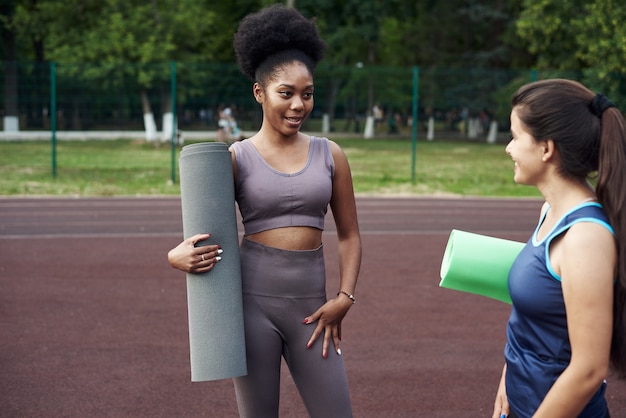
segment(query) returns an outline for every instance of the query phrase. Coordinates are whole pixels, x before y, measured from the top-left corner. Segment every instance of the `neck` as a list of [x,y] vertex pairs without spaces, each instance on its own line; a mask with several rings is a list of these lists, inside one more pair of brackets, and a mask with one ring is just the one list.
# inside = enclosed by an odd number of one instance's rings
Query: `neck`
[[553,211],[557,213],[564,213],[570,209],[583,203],[596,200],[595,192],[591,186],[585,181],[580,182],[576,181],[559,178],[560,179],[547,186],[541,187],[539,189],[547,202],[549,203]]

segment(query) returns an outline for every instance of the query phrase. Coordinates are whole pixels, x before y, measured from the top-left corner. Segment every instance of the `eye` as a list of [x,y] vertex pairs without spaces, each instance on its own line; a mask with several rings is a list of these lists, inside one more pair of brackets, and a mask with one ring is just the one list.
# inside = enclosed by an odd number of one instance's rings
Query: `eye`
[[306,92],[308,93],[304,93],[303,96],[304,98],[309,99],[313,97],[313,92]]
[[284,97],[291,97],[292,93],[291,91],[285,90],[284,91],[280,91],[279,94]]
[[509,141],[511,141],[515,139],[514,135],[511,133],[509,133],[508,138]]

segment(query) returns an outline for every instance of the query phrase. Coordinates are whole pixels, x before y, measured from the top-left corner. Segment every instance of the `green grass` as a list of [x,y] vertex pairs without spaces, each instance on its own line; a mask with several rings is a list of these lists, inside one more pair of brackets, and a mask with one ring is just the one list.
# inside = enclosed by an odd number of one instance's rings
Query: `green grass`
[[[350,160],[356,191],[360,193],[427,195],[499,196],[504,197],[540,196],[535,188],[517,185],[513,181],[513,162],[505,152],[503,144],[490,144],[464,141],[458,142],[436,142],[418,141],[414,154],[411,140],[350,140],[339,141]],[[413,159],[415,155],[415,167],[413,170]]]
[[[116,141],[58,141],[57,146],[57,161],[56,178],[52,174],[52,146],[47,141],[0,142],[0,195],[61,195],[84,196],[153,195],[178,195],[180,190],[177,182],[172,182],[171,150],[168,144],[158,147],[141,141],[120,140]],[[415,154],[415,169],[413,182],[413,143],[408,139],[335,139],[343,148],[351,164],[355,191],[360,194],[413,195],[449,195],[505,197],[540,196],[534,188],[513,184],[513,163],[505,153],[503,144],[491,144],[461,141],[418,141]],[[179,149],[175,157],[177,163]]]

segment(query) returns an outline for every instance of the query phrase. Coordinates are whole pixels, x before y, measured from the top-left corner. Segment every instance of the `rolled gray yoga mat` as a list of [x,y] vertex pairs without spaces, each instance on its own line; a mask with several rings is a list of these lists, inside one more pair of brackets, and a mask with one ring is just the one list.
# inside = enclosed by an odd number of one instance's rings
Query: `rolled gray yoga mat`
[[197,143],[183,147],[179,158],[183,231],[185,239],[199,233],[211,233],[211,238],[196,245],[219,244],[223,250],[222,258],[211,271],[203,274],[186,274],[187,286],[191,373],[191,381],[196,382],[231,378],[247,374],[243,318],[241,275],[234,190],[234,182],[231,155],[225,143]]

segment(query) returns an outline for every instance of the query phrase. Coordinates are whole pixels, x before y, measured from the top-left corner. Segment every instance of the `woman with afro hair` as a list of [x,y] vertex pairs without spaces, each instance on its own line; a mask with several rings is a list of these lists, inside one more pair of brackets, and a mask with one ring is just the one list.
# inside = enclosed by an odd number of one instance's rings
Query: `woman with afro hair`
[[[236,196],[244,227],[244,235],[240,247],[247,365],[248,375],[234,379],[240,417],[278,417],[281,358],[286,362],[309,415],[313,417],[351,417],[352,413],[346,375],[340,347],[342,320],[355,302],[354,294],[361,263],[361,245],[351,173],[346,156],[337,144],[325,138],[306,135],[299,130],[313,108],[315,66],[322,57],[325,47],[313,22],[305,18],[295,9],[274,5],[247,16],[242,20],[234,39],[235,52],[241,71],[253,82],[252,91],[263,112],[262,125],[256,134],[231,146]],[[193,243],[209,237],[201,234],[188,239],[169,252],[169,260],[172,266],[188,272],[202,273],[210,270],[219,260],[219,246],[199,260]],[[322,234],[328,206],[332,209],[338,240],[339,279],[331,299],[326,298],[326,278]]]

